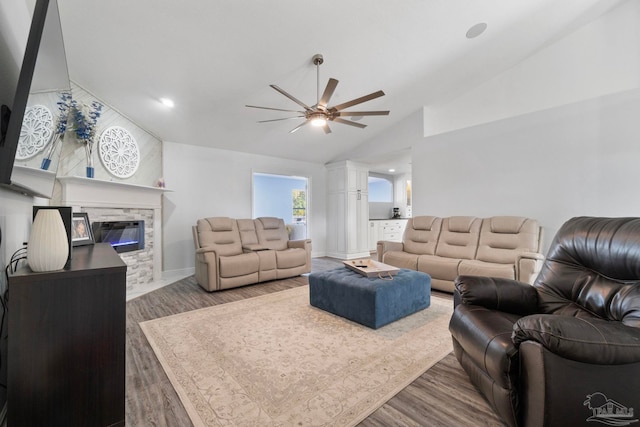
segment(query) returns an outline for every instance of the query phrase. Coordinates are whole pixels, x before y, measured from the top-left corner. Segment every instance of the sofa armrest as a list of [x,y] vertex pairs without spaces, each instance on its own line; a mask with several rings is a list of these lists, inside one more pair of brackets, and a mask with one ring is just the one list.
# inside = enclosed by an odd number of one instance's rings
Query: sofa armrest
[[288,248],[301,248],[310,251],[311,249],[311,240],[309,239],[304,239],[302,240],[289,240],[287,244]]
[[455,288],[454,300],[458,303],[482,306],[486,308],[521,315],[525,315],[536,313],[538,308],[538,297],[536,289],[530,285],[522,282],[504,278],[497,278],[478,276],[467,276],[463,275],[457,277],[454,284]]
[[402,242],[384,241],[377,241],[377,257],[379,262],[382,262],[383,256],[386,252],[395,251],[402,251],[404,246]]
[[627,326],[620,322],[594,318],[588,319],[549,314],[537,314],[520,318],[514,326],[512,339],[516,347],[526,340],[533,340],[540,343],[551,352],[564,358],[585,363],[604,365],[614,365],[640,362],[640,329]]
[[204,246],[206,247],[203,247],[196,249],[196,255],[200,254],[209,253],[216,253],[216,252],[215,248],[208,246]]
[[526,283],[532,284],[540,271],[545,258],[543,254],[532,252],[524,252],[517,255],[515,267],[516,269],[516,280]]
[[196,250],[195,254],[195,258],[197,263],[207,264],[211,264],[211,268],[217,269],[218,257],[219,257],[217,252],[214,248],[210,247],[204,247]]
[[196,280],[200,285],[202,287],[209,292],[214,291],[219,289],[218,282],[218,253],[213,247],[204,247],[196,250],[195,259],[195,274]]

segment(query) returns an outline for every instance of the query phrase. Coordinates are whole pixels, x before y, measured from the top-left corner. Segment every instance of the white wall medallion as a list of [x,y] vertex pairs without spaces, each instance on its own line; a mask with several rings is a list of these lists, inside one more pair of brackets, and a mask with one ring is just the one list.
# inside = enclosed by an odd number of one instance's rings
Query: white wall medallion
[[106,129],[101,135],[99,141],[99,155],[102,163],[109,173],[120,178],[129,178],[137,171],[140,161],[140,152],[136,140],[125,128],[114,126]]
[[30,158],[42,151],[49,142],[53,133],[53,115],[47,107],[40,105],[35,105],[27,108],[25,112],[21,129],[20,136],[15,158],[21,160]]

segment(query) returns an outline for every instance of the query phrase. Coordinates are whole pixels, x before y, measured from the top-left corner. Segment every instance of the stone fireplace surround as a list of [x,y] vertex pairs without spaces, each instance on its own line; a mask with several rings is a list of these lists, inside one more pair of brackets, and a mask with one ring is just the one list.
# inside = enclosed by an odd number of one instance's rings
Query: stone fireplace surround
[[64,206],[71,206],[74,212],[87,212],[90,222],[101,221],[145,220],[145,248],[141,250],[119,254],[127,266],[127,293],[134,293],[144,285],[161,279],[162,271],[162,194],[167,190],[161,188],[79,177],[72,176],[58,177],[61,187],[61,197],[60,204]]

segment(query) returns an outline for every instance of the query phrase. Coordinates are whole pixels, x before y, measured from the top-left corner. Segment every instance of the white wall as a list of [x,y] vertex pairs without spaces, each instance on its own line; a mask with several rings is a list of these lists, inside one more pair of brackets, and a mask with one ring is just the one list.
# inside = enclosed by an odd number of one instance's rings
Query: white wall
[[[162,141],[136,124],[104,102],[73,82],[71,82],[73,98],[80,103],[89,106],[95,101],[101,102],[104,106],[97,122],[97,129],[93,151],[93,161],[96,179],[140,185],[155,186],[158,180],[162,175]],[[135,140],[138,147],[140,160],[138,168],[133,176],[126,178],[122,178],[112,175],[100,160],[99,149],[99,140],[104,131],[115,126],[125,129]],[[87,163],[86,155],[83,143],[79,142],[72,131],[68,131],[65,135],[58,174],[60,176],[85,176]],[[54,199],[59,198],[61,189],[57,184]]]
[[521,215],[539,219],[545,230],[545,250],[561,224],[572,216],[583,215],[612,216],[640,216],[640,202],[634,195],[640,176],[637,165],[640,158],[640,25],[640,2],[628,1],[607,14],[539,51],[516,66],[446,104],[425,106],[424,115],[424,139],[413,146],[412,157],[413,187],[413,215]]
[[563,105],[640,87],[640,1],[630,0],[601,17],[545,48],[508,70],[445,104],[431,105],[427,104],[424,109],[424,136],[428,136]]
[[323,165],[258,155],[168,142],[163,142],[164,175],[167,189],[174,191],[166,194],[163,201],[164,251],[163,270],[167,272],[178,270],[190,271],[194,269],[194,246],[191,228],[199,218],[215,216],[227,216],[235,218],[252,218],[252,172],[258,172],[301,176],[310,178],[308,235],[312,242],[313,256],[321,256],[325,255],[326,223],[325,203],[326,193],[326,172]]
[[633,90],[517,117],[428,138],[413,150],[413,182],[414,198],[413,215],[471,215],[483,217],[497,215],[519,215],[539,219],[545,230],[545,251],[560,225],[570,217],[583,215],[604,216],[640,216],[640,198],[637,191],[640,180],[640,90]]
[[[29,196],[25,196],[19,193],[2,188],[0,188],[0,229],[2,233],[2,240],[0,244],[0,266],[2,269],[2,274],[0,274],[0,295],[6,288],[4,273],[4,268],[8,263],[12,254],[17,250],[24,246],[23,243],[28,241],[29,232],[32,221],[32,211],[34,203],[34,198]],[[44,205],[42,199],[37,199],[39,205]]]
[[367,164],[370,158],[375,158],[383,155],[399,153],[409,149],[423,140],[423,111],[419,110],[400,120],[397,124],[375,137],[370,139],[359,145],[354,149],[341,155],[328,163],[344,160],[350,160],[360,162]]

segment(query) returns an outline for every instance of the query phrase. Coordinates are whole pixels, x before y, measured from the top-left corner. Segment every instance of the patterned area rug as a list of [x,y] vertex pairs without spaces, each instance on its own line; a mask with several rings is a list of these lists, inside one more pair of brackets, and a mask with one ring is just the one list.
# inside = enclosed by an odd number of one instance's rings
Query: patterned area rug
[[144,322],[140,325],[179,396],[195,426],[353,426],[361,421],[453,350],[447,324],[452,311],[452,302],[432,296],[429,308],[375,330],[362,326],[309,305],[308,285],[284,291]]

